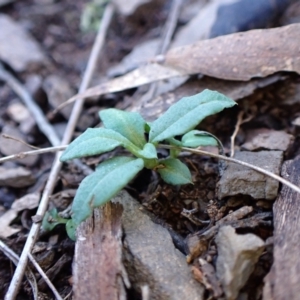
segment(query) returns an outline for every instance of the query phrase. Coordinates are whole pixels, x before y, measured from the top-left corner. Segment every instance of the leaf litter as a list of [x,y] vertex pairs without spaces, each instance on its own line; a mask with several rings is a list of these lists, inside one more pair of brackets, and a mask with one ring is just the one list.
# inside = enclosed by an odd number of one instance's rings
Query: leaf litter
[[[97,111],[103,108],[116,106],[141,112],[147,121],[158,117],[173,103],[185,96],[196,94],[206,88],[217,90],[239,101],[239,107],[206,119],[198,130],[207,130],[220,138],[225,146],[225,151],[229,152],[229,139],[233,131],[239,110],[244,110],[246,117],[250,115],[252,119],[240,126],[235,143],[236,150],[243,148],[248,136],[253,136],[252,143],[258,144],[257,152],[261,149],[272,149],[273,145],[271,138],[274,132],[284,132],[292,137],[289,142],[282,140],[285,159],[292,159],[299,153],[298,126],[291,123],[299,117],[299,71],[299,44],[296,34],[300,26],[296,24],[277,28],[255,30],[243,33],[237,33],[203,41],[193,42],[194,44],[172,49],[163,57],[154,57],[141,66],[143,60],[138,60],[137,69],[118,78],[110,79],[101,71],[97,71],[102,83],[82,96],[95,98],[87,102],[83,113],[89,120],[89,124],[82,122],[78,128],[94,127],[98,122]],[[217,298],[224,292],[228,295],[228,290],[232,285],[219,281],[220,276],[217,265],[219,245],[214,239],[221,227],[213,227],[214,223],[233,226],[236,230],[233,245],[245,234],[254,234],[262,239],[266,246],[264,254],[260,256],[253,273],[240,293],[251,298],[271,267],[272,247],[265,241],[272,236],[271,215],[271,206],[263,199],[255,200],[248,195],[230,196],[222,200],[217,198],[215,189],[218,178],[218,166],[216,160],[184,154],[183,158],[192,170],[194,186],[186,185],[178,189],[153,179],[148,173],[135,180],[129,190],[140,200],[144,208],[154,213],[163,225],[167,227],[173,238],[177,247],[187,254],[186,244],[196,236],[194,243],[195,255],[193,263],[194,274],[201,272],[206,279],[202,280],[209,292]],[[81,69],[87,56],[83,50],[75,46],[82,37],[74,22],[70,22],[69,28],[74,34],[72,39],[67,35],[59,16],[53,13],[59,8],[70,7],[68,1],[44,4],[49,9],[48,14],[41,14],[36,3],[31,4],[34,12],[31,16],[42,22],[48,18],[46,37],[37,26],[33,26],[32,33],[36,39],[52,56],[58,66],[42,67],[41,74],[58,75],[67,80],[72,88],[76,88]],[[188,81],[175,90],[171,89],[169,93],[158,95],[151,101],[141,104],[131,89],[161,80],[166,80],[180,76],[187,76]],[[76,188],[83,177],[81,168],[71,164],[65,167],[57,181],[56,191]],[[67,239],[64,232],[58,228],[55,232],[43,236],[48,248],[53,247],[57,257],[63,251],[70,257],[73,247]],[[0,90],[2,98],[0,116],[0,129],[12,122],[14,126],[19,127],[21,123],[5,112],[11,100],[16,99],[6,87],[1,85]],[[127,51],[121,36],[115,40],[117,29],[113,29],[114,37],[110,36],[101,60],[114,57],[110,45],[114,44],[116,60],[118,63],[121,51]],[[29,213],[17,211],[17,217],[12,226],[21,229],[20,233],[9,238],[11,242],[17,239],[22,240],[27,231],[23,224],[31,221],[32,207]],[[67,268],[60,273],[62,281],[52,278],[63,296],[71,290],[68,280],[71,275],[70,263],[66,263]],[[33,127],[25,138],[29,142],[40,147],[49,146],[47,140]],[[46,113],[50,113],[53,104],[45,95],[46,90],[41,86],[36,95],[36,100]],[[43,187],[31,183],[30,187],[19,188],[5,187],[16,199],[29,194],[29,188],[34,192]],[[29,167],[35,172],[41,168],[45,170],[51,166],[53,155],[45,154]],[[26,19],[29,11],[23,4],[9,6],[7,12],[14,13]],[[263,129],[269,129],[267,142],[256,141],[257,131]],[[63,210],[67,209],[62,195],[51,204]],[[83,160],[92,168],[105,158],[101,157]],[[50,119],[53,125],[66,121],[66,116],[59,114]],[[4,287],[0,294],[3,295],[10,279],[5,275],[0,285]],[[126,21],[136,13],[132,9],[131,16],[118,15],[119,22]],[[30,69],[21,76],[26,79],[39,71]],[[94,36],[88,34],[83,46],[88,48]],[[79,20],[80,11],[73,8],[68,11]],[[249,213],[236,216],[236,212],[249,206]],[[9,270],[5,259],[1,253],[0,258],[5,270]],[[206,231],[211,234],[206,244],[202,242]],[[60,242],[51,243],[51,237],[58,234]],[[137,8],[138,13],[146,4],[139,2]],[[148,24],[138,32],[146,33]],[[145,42],[154,36],[144,36]],[[25,288],[20,292],[29,295]],[[166,11],[161,10],[161,16],[166,15]],[[222,219],[228,220],[224,223],[217,223]],[[16,168],[18,163],[8,166]],[[162,148],[161,155],[167,155]],[[8,212],[13,208],[4,208]],[[43,254],[51,253],[48,249]],[[232,220],[225,219],[232,216]]]

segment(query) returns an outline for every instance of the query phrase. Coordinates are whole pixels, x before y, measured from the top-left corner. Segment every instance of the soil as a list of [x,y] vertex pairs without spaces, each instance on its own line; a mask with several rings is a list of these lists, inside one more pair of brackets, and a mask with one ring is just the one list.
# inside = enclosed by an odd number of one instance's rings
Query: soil
[[[185,241],[188,236],[205,230],[230,212],[246,205],[254,207],[251,216],[264,212],[272,212],[272,206],[264,201],[255,201],[247,196],[235,196],[228,199],[218,200],[216,196],[216,187],[219,177],[218,161],[209,157],[184,154],[182,158],[191,170],[194,184],[180,187],[175,187],[164,183],[150,172],[142,172],[126,189],[138,200],[144,208],[155,215],[155,222],[172,229],[179,238],[175,246],[187,255]],[[42,67],[29,69],[21,73],[14,73],[24,84],[34,75],[38,76],[42,83],[51,74],[58,75],[66,80],[74,90],[78,90],[83,73],[96,35],[94,31],[84,33],[79,26],[82,12],[88,1],[78,1],[27,0],[14,2],[0,8],[0,12],[8,15],[22,24],[38,42],[49,59],[49,63]],[[299,154],[299,128],[292,123],[299,116],[300,106],[299,102],[292,103],[287,96],[299,81],[299,76],[286,74],[286,79],[257,90],[251,95],[240,100],[237,107],[207,118],[199,128],[210,132],[219,137],[224,144],[226,154],[230,152],[230,138],[235,127],[238,114],[241,110],[245,111],[244,119],[250,117],[248,122],[241,125],[235,143],[237,150],[245,141],[247,132],[256,129],[266,128],[276,130],[282,130],[294,136],[294,140],[285,152],[284,160],[292,159]],[[142,10],[138,18],[127,18],[119,16],[114,19],[108,32],[107,40],[93,80],[93,85],[105,80],[106,71],[132,50],[140,41],[159,36],[159,30],[166,21],[169,3],[145,15]],[[72,263],[75,243],[68,238],[64,226],[58,226],[49,233],[41,232],[32,254],[46,271],[54,266],[59,271],[51,278],[62,298],[70,299],[72,292]],[[36,163],[30,168],[38,179],[35,185],[25,188],[0,187],[0,215],[9,210],[14,200],[33,192],[42,192],[55,154],[42,154]],[[108,107],[127,107],[132,105],[134,90],[105,95],[93,101],[87,100],[74,136],[77,136],[88,127],[97,126],[99,122],[97,113],[100,109]],[[79,184],[85,176],[83,171],[74,163],[64,165],[57,182],[49,207],[62,211],[70,205]],[[272,247],[268,247],[260,259],[252,275],[243,289],[251,299],[261,299],[263,279],[270,270],[272,263]],[[32,222],[31,217],[35,215],[37,209],[26,209],[19,214],[10,226],[22,229],[19,232],[3,240],[10,248],[20,255]],[[0,81],[0,130],[8,124],[19,125],[8,115],[7,110],[11,102],[16,100],[16,96],[7,85]],[[14,272],[14,265],[0,250],[0,298],[3,299]],[[67,123],[65,118],[61,113],[51,117],[52,108],[41,83],[35,94],[36,101],[40,105],[52,124]],[[273,236],[273,227],[269,224],[237,229],[239,233],[254,233],[265,240]],[[34,126],[26,137],[27,142],[38,147],[51,146],[46,137]],[[25,279],[17,299],[31,299],[32,295],[29,283]],[[105,156],[82,159],[92,170]],[[40,290],[45,300],[54,298],[42,281],[38,281]],[[217,253],[209,253],[215,261]],[[17,162],[10,162],[11,167],[17,166]],[[166,156],[167,152],[162,150],[160,156]],[[215,249],[214,241],[210,246]]]

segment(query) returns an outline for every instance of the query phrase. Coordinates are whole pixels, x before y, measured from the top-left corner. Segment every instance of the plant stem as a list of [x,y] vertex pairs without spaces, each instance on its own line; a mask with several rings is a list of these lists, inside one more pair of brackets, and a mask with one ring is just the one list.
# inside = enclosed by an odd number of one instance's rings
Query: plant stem
[[158,144],[158,147],[166,149],[179,149],[183,151],[187,151],[196,154],[201,155],[205,155],[216,158],[226,161],[234,163],[250,168],[254,170],[270,177],[276,180],[289,187],[298,193],[300,193],[300,188],[283,178],[271,172],[251,164],[232,158],[227,157],[223,155],[216,154],[201,150],[184,147],[173,146],[171,145]]

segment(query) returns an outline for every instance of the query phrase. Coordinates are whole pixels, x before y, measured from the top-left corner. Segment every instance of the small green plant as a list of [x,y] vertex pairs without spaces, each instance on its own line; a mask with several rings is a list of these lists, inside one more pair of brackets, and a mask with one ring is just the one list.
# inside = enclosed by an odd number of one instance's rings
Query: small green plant
[[105,8],[105,7],[109,2],[109,0],[93,0],[88,2],[85,6],[81,16],[80,25],[80,29],[84,32],[95,32],[97,31],[102,19]]
[[[71,238],[75,239],[75,230],[77,226],[91,215],[94,209],[106,203],[133,179],[144,167],[158,172],[165,182],[175,185],[180,185],[192,183],[192,178],[188,167],[177,158],[181,147],[195,148],[201,146],[218,145],[218,141],[208,133],[193,129],[206,117],[219,112],[236,104],[233,100],[215,91],[205,90],[203,92],[190,97],[185,97],[173,105],[161,116],[151,124],[146,122],[138,113],[122,111],[114,108],[102,110],[99,114],[104,126],[100,128],[89,128],[69,145],[60,158],[62,162],[76,158],[102,154],[121,146],[130,152],[133,156],[120,156],[109,159],[99,164],[94,173],[86,177],[80,184],[72,205],[72,219],[63,222],[55,212],[51,215],[52,223],[66,223],[67,232]],[[161,142],[174,146],[170,151],[170,156],[163,159],[158,159],[157,148]],[[50,229],[51,225],[46,221],[43,229]],[[176,139],[179,135],[182,139]]]

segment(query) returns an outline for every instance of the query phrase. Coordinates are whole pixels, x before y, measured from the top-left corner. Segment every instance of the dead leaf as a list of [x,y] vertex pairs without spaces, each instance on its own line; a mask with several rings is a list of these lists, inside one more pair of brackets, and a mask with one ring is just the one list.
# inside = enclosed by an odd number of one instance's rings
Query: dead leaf
[[33,38],[21,25],[14,21],[8,16],[4,14],[0,14],[0,58],[7,63],[16,71],[25,71],[28,66],[32,64],[41,65],[45,63],[46,59],[45,55],[42,51],[39,45]]
[[8,168],[0,166],[0,186],[6,186],[18,188],[26,187],[31,185],[34,184],[36,180],[33,175],[31,171],[23,167]]
[[[199,42],[191,45],[172,49],[166,54],[164,66],[155,63],[144,66],[125,75],[89,89],[85,92],[74,96],[68,100],[68,104],[79,98],[84,98],[98,96],[108,93],[112,93],[136,87],[157,81],[175,77],[195,74],[199,73],[222,79],[246,81],[254,77],[265,77],[276,72],[283,71],[292,71],[300,74],[300,52],[298,38],[300,30],[300,23],[274,29],[254,30],[242,33],[237,33]],[[159,57],[156,59],[160,60],[163,58]]]
[[152,39],[147,41],[146,41],[139,44],[135,46],[135,47],[129,54],[124,57],[120,63],[110,68],[108,72],[108,76],[111,77],[122,75],[137,68],[146,63],[156,55],[157,51],[160,41],[159,39]]
[[[58,107],[59,105],[74,94],[73,90],[66,79],[57,75],[50,75],[44,80],[43,87],[48,97],[48,100],[51,106],[54,108]],[[67,120],[69,119],[72,112],[72,106],[69,106],[62,109],[61,112],[63,115]]]
[[5,238],[10,236],[19,231],[20,231],[20,228],[13,228],[8,225],[16,218],[17,214],[18,213],[14,210],[9,210],[0,217],[0,236]]
[[279,71],[288,71],[300,73],[300,51],[299,40],[300,24],[294,24],[292,25],[271,29],[252,30],[247,32],[232,34],[198,42],[190,45],[172,49],[166,54],[165,61],[165,65],[176,69],[188,74],[195,74],[200,73],[214,77],[232,80],[242,80],[246,81],[254,77],[264,77]]
[[22,229],[20,228],[14,228],[10,226],[10,224],[17,216],[19,211],[21,211],[25,209],[33,209],[37,207],[39,202],[40,197],[40,193],[32,193],[34,194],[29,194],[15,201],[12,206],[11,209],[4,213],[0,218],[0,237],[6,238],[20,231]]
[[[32,150],[30,147],[22,143],[12,139],[10,139],[3,137],[3,134],[14,138],[26,142],[26,136],[18,129],[20,128],[7,124],[9,125],[5,125],[2,129],[2,135],[0,135],[0,152],[4,155],[8,155],[15,154]],[[29,166],[33,166],[37,161],[38,160],[38,156],[26,156],[28,157],[20,158],[16,159],[16,161],[23,165]]]
[[19,199],[15,200],[11,207],[11,209],[12,209],[18,212],[27,209],[33,209],[37,207],[39,202],[40,197],[40,193],[31,193],[33,194],[28,194]]
[[97,86],[87,89],[84,93],[78,94],[69,99],[66,103],[71,103],[79,98],[85,98],[97,96],[109,93],[113,93],[140,86],[157,81],[179,76],[186,75],[181,73],[181,72],[171,68],[160,65],[156,63],[152,63],[154,64],[149,64],[133,71],[125,75],[101,84]]

